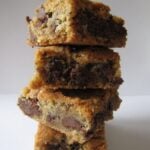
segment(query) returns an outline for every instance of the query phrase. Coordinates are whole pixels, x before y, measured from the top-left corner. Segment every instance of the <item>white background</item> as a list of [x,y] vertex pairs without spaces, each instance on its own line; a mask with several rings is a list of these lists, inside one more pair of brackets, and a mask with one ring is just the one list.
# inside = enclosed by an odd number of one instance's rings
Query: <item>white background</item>
[[[27,29],[25,20],[25,16],[29,15],[33,17],[33,10],[43,1],[41,0],[0,0],[0,93],[19,93],[20,89],[27,85],[33,73],[34,69],[34,65],[33,58],[35,49],[30,48],[25,42],[27,37]],[[121,56],[122,73],[125,81],[123,85],[120,89],[120,93],[124,96],[135,95],[150,95],[150,0],[104,0],[102,1],[111,6],[113,14],[123,17],[126,21],[126,26],[128,30],[128,40],[126,48],[122,49],[117,49]]]

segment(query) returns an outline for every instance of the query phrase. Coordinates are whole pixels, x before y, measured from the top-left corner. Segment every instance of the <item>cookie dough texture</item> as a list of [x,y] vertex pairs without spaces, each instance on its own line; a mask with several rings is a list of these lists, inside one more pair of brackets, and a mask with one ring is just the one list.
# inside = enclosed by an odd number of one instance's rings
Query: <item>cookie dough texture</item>
[[97,130],[97,135],[88,141],[82,144],[78,143],[78,142],[71,144],[68,143],[68,141],[67,137],[63,134],[48,127],[41,124],[39,124],[38,130],[35,137],[35,143],[34,150],[107,150],[107,146],[105,138],[105,132],[104,125],[100,126],[102,127],[98,129],[100,130]]
[[110,8],[102,3],[85,0],[46,0],[41,6],[40,8],[36,10],[36,14],[34,18],[27,17],[27,21],[30,35],[28,41],[31,46],[37,46],[60,45],[98,45],[108,47],[124,47],[126,42],[126,38],[127,32],[124,26],[124,20],[119,17],[113,16],[110,12]]
[[34,88],[28,87],[24,89],[23,93],[19,99],[18,104],[21,109],[25,114],[38,121],[52,128],[65,134],[69,139],[71,143],[76,142],[83,143],[95,135],[95,130],[99,128],[104,121],[107,120],[112,119],[113,114],[113,110],[117,110],[119,107],[121,101],[116,91],[106,90],[52,90],[47,87],[43,86],[40,88],[35,88],[37,85],[35,84],[29,84],[32,85]]
[[102,47],[78,46],[51,46],[49,47],[42,47],[37,50],[35,57],[35,66],[37,73],[37,74],[42,81],[52,89],[57,89],[61,88],[66,89],[88,89],[86,88],[95,89],[99,88],[104,89],[117,89],[119,86],[123,81],[121,77],[120,64],[120,59],[119,54],[107,48]]

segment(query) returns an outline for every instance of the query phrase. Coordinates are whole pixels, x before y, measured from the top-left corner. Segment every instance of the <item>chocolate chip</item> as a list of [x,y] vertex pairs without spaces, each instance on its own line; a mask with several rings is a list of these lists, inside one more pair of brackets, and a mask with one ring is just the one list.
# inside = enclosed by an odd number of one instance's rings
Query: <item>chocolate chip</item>
[[45,14],[49,17],[47,18],[51,18],[53,14],[52,12],[48,12]]
[[30,23],[31,19],[29,16],[26,16],[26,19],[27,23]]
[[64,127],[74,129],[79,131],[83,129],[81,128],[83,127],[81,123],[73,117],[66,117],[62,119],[62,123]]
[[42,113],[40,109],[39,110],[38,101],[37,99],[31,99],[19,98],[19,100],[18,104],[22,111],[27,115],[32,117],[33,116],[40,116]]

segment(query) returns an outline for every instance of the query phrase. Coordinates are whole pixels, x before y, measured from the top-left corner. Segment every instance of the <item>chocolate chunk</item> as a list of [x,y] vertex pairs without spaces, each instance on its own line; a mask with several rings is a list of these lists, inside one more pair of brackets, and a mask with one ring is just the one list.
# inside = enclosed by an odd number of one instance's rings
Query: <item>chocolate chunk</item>
[[26,115],[31,116],[40,116],[42,113],[40,109],[39,108],[38,103],[37,105],[38,101],[37,99],[31,99],[19,98],[19,103],[18,104],[21,109]]
[[79,131],[83,129],[81,128],[83,127],[81,123],[73,117],[66,117],[62,119],[62,123],[64,127],[74,129]]

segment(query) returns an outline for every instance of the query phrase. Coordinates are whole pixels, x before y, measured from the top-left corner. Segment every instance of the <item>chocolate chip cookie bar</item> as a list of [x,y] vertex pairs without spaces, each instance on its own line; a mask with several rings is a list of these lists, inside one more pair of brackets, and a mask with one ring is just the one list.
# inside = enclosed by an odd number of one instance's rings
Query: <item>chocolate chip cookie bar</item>
[[35,146],[34,150],[107,150],[107,148],[105,138],[105,132],[104,125],[100,126],[102,127],[98,129],[100,130],[97,130],[97,135],[88,141],[82,144],[78,143],[78,142],[70,144],[71,143],[68,143],[67,137],[63,134],[48,127],[41,124],[40,124],[38,128],[37,135],[36,133],[35,140]]
[[[112,119],[113,110],[117,110],[119,107],[121,101],[116,91],[106,90],[99,90],[101,89],[94,90],[90,89],[84,90],[64,90],[66,89],[52,90],[45,86],[40,87],[42,88],[36,88],[35,84],[29,84],[30,86],[24,89],[20,98],[19,99],[18,104],[21,110],[28,116],[56,130],[66,134],[72,143],[75,142],[83,143],[93,136],[96,129],[103,122],[106,120]],[[31,88],[32,85],[34,88]]]
[[120,59],[119,54],[113,51],[103,47],[91,47],[83,46],[85,47],[77,46],[52,46],[50,47],[43,47],[38,49],[35,58],[35,67],[36,65],[37,74],[41,80],[47,84],[52,89],[57,89],[61,88],[68,89],[83,89],[90,88],[94,89],[98,88],[107,89],[112,89],[116,88],[117,89],[122,82],[123,81],[121,77],[120,66]]
[[28,41],[31,46],[36,46],[61,45],[98,45],[108,47],[124,47],[126,42],[126,38],[127,32],[124,26],[124,20],[119,17],[113,16],[110,12],[110,8],[104,4],[87,0],[46,0],[41,6],[40,8],[36,10],[36,16],[32,18],[28,17],[26,18],[29,30],[30,35]]

